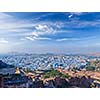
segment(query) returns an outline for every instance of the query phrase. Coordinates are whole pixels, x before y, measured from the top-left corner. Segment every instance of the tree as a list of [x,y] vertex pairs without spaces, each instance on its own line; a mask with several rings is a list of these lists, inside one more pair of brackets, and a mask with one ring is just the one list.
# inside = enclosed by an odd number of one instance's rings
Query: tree
[[93,66],[88,66],[87,65],[86,70],[90,71],[94,71],[95,69],[95,67]]
[[44,78],[57,77],[55,76],[63,78],[67,78],[71,77],[67,74],[62,74],[62,73],[58,71],[53,69],[53,70],[50,71],[44,74]]

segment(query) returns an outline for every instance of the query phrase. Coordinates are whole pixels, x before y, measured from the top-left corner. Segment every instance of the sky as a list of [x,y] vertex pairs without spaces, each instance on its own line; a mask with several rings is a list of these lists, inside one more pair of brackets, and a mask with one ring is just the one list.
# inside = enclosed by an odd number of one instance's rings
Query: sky
[[27,53],[66,53],[64,54],[71,53],[83,53],[100,52],[100,12],[0,12],[0,53],[16,52]]

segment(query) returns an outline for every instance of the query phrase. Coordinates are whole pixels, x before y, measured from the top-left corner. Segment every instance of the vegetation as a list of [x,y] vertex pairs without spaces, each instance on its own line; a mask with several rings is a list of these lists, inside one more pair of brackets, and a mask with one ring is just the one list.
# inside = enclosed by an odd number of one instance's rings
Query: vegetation
[[26,73],[33,72],[31,69],[31,68],[28,67],[25,69],[24,70]]
[[95,67],[93,66],[87,66],[86,69],[88,71],[94,71],[95,69]]
[[44,74],[44,78],[57,77],[65,78],[69,78],[70,76],[67,74],[62,74],[62,73],[58,71],[53,69],[53,70],[50,71]]
[[72,70],[75,74],[76,73],[78,69],[77,68],[73,68]]

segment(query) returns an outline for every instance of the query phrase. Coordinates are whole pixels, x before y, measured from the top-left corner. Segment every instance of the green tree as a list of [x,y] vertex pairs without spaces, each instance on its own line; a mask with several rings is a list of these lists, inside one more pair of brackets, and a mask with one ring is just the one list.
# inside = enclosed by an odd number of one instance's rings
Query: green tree
[[95,67],[93,66],[90,66],[86,67],[86,70],[90,71],[94,71],[95,69]]

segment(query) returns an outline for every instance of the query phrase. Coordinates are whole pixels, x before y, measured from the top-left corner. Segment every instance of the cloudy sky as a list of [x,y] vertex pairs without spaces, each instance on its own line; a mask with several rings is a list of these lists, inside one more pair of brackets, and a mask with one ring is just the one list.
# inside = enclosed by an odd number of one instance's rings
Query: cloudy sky
[[85,13],[79,12],[64,12],[60,13],[52,12],[54,13],[43,12],[39,13],[35,12],[24,12],[16,13],[12,12],[6,13],[1,12],[0,15],[0,53],[15,52],[19,52],[38,53],[83,53],[96,52],[100,52],[100,13],[92,13],[94,12],[89,13],[83,12]]

